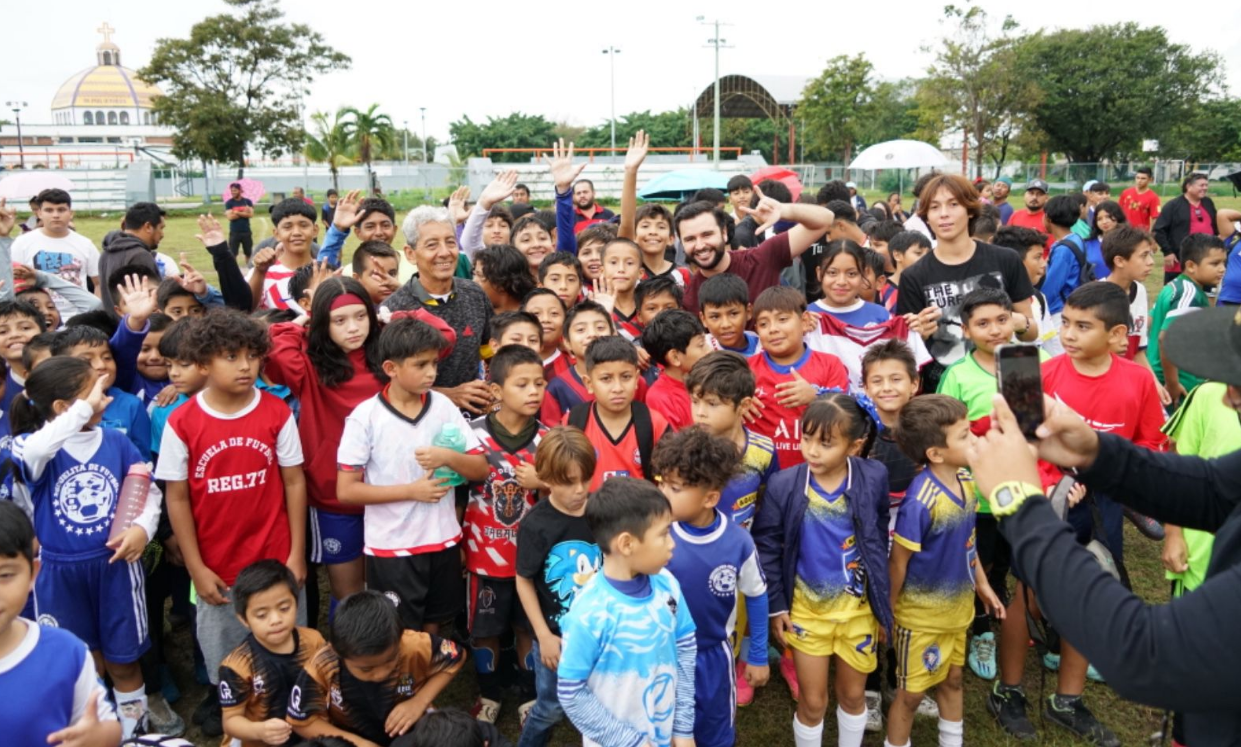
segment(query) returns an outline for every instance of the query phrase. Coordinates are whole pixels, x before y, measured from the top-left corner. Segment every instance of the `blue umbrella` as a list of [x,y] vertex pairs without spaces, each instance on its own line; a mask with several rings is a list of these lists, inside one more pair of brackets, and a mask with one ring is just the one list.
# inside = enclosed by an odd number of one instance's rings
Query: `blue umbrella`
[[723,190],[726,188],[729,176],[710,169],[683,169],[665,173],[653,178],[639,191],[638,196],[646,201],[682,201],[701,189],[712,188]]

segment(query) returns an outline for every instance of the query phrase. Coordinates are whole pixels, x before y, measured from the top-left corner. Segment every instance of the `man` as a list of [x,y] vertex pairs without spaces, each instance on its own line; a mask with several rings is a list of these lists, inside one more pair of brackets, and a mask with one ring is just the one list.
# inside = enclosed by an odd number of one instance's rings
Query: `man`
[[1119,202],[1129,223],[1144,231],[1151,230],[1152,223],[1158,216],[1160,212],[1161,201],[1158,195],[1148,187],[1153,177],[1153,171],[1148,167],[1141,167],[1136,170],[1134,180],[1134,186],[1125,189],[1121,194]]
[[228,245],[234,256],[238,256],[239,250],[243,252],[248,262],[251,258],[254,248],[250,220],[253,216],[254,205],[252,201],[242,196],[241,184],[233,182],[230,186],[230,199],[225,202],[225,217],[229,219],[229,232]]
[[751,249],[728,250],[726,236],[727,216],[707,202],[696,202],[685,206],[674,215],[674,230],[684,246],[687,262],[699,269],[691,276],[684,295],[684,307],[694,313],[698,313],[698,290],[706,279],[727,272],[738,276],[747,282],[751,303],[765,289],[779,284],[781,272],[826,232],[835,217],[826,207],[798,203],[782,204],[756,190],[760,198],[755,208],[740,208],[742,215],[754,217],[760,224],[759,234],[779,221],[788,221],[795,224],[787,231],[777,234]]
[[314,206],[314,201],[306,197],[304,189],[301,187],[294,187],[292,191],[292,198],[300,199],[308,205]]
[[99,260],[99,274],[104,280],[99,289],[103,307],[108,313],[114,313],[116,288],[108,287],[107,280],[116,269],[128,265],[145,266],[162,276],[154,256],[165,230],[165,211],[156,204],[148,202],[139,202],[130,207],[124,217],[121,231],[111,233],[103,240],[103,252]]
[[1207,196],[1209,182],[1206,173],[1195,172],[1188,175],[1182,182],[1182,195],[1171,200],[1162,209],[1154,225],[1153,232],[1155,239],[1164,255],[1165,283],[1170,282],[1181,272],[1181,267],[1177,256],[1182,242],[1189,234],[1204,233],[1217,234],[1217,211],[1212,199]]
[[857,214],[860,214],[867,211],[868,207],[865,198],[858,194],[856,182],[850,181],[845,183],[850,197],[849,202]]
[[1080,234],[1084,239],[1089,237],[1093,223],[1096,207],[1103,202],[1110,200],[1110,184],[1097,180],[1089,180],[1083,188],[1083,193],[1086,198],[1087,211],[1083,219],[1086,231],[1084,235]]
[[576,218],[574,233],[577,234],[591,225],[608,221],[615,217],[613,212],[595,202],[595,193],[593,184],[590,180],[582,179],[573,186],[573,195]]
[[[1045,232],[1044,221],[1044,207],[1047,201],[1049,188],[1047,182],[1037,178],[1031,180],[1026,184],[1023,196],[1024,210],[1014,210],[1010,217],[1007,225],[1029,228],[1041,232]],[[1053,241],[1049,236],[1046,248],[1048,252]]]
[[339,200],[339,195],[337,189],[329,189],[326,193],[326,198],[327,202],[321,207],[321,217],[325,230],[331,227],[336,206]]
[[530,203],[530,191],[527,185],[520,183],[515,185],[511,200],[513,205]]
[[1012,180],[1010,177],[1004,176],[997,179],[992,186],[992,201],[994,206],[999,211],[1001,219],[1001,225],[1007,225],[1010,218],[1014,211],[1013,206],[1007,201],[1011,190]]
[[[73,214],[70,194],[61,189],[47,189],[38,194],[41,227],[15,238],[11,250],[11,260],[57,276],[86,290],[90,290],[89,281],[97,296],[99,291],[99,251],[91,241],[71,228]],[[53,293],[52,297],[65,320],[75,313],[74,307]]]

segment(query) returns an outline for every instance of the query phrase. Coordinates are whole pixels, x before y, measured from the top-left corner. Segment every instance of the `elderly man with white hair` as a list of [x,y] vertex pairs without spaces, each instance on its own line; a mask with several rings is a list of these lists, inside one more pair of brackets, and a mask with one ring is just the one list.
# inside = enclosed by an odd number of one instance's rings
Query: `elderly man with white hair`
[[421,206],[410,211],[401,226],[408,245],[404,249],[407,260],[417,268],[417,273],[383,303],[383,307],[394,311],[424,309],[446,322],[456,333],[456,342],[451,353],[439,363],[435,389],[446,395],[462,410],[482,415],[492,403],[488,388],[480,378],[481,346],[486,340],[493,309],[483,290],[471,280],[454,277],[459,253],[456,233],[447,210],[439,207]]

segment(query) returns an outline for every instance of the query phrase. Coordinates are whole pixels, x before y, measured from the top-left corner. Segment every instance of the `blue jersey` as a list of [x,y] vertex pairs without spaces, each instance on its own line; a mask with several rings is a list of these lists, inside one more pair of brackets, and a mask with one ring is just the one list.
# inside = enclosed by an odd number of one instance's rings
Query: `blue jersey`
[[115,721],[115,715],[107,701],[85,644],[69,632],[53,627],[44,627],[28,620],[18,620],[15,625],[25,625],[26,633],[16,649],[0,659],[0,701],[5,705],[0,720],[4,735],[3,743],[11,745],[45,745],[48,735],[69,726],[82,716],[91,693],[98,691],[100,695],[96,715],[102,720]]
[[158,454],[164,430],[170,415],[177,408],[189,400],[185,394],[178,394],[175,400],[167,405],[157,406],[152,410],[150,417],[151,423],[150,428],[151,434],[150,451],[154,454]]
[[1227,253],[1227,261],[1225,275],[1219,289],[1218,301],[1234,304],[1241,304],[1241,231],[1235,231],[1225,239],[1225,246]]
[[758,335],[754,332],[746,330],[744,333],[745,346],[736,348],[719,345],[720,349],[738,353],[748,358],[749,357],[761,351],[761,345]]
[[124,434],[138,450],[145,460],[149,461],[151,440],[150,429],[150,420],[142,403],[137,397],[112,386],[106,393],[113,399],[104,411],[102,419],[99,424],[101,428],[114,430]]
[[896,621],[901,627],[922,632],[952,632],[966,628],[974,616],[975,505],[975,491],[972,478],[963,469],[957,476],[963,498],[958,498],[954,491],[944,485],[926,468],[913,479],[899,510],[893,540],[912,551],[903,586],[899,591],[894,611]]
[[3,410],[5,419],[7,420],[11,411],[11,405],[14,398],[25,389],[25,380],[16,376],[10,367],[7,373],[3,392],[0,396],[0,410]]
[[752,523],[766,483],[780,468],[775,446],[770,438],[745,429],[746,443],[742,452],[739,472],[731,478],[723,490],[718,506],[728,518],[748,531]]
[[855,327],[864,327],[874,324],[880,324],[889,320],[891,316],[887,309],[880,305],[859,298],[851,307],[843,308],[830,307],[822,300],[815,301],[808,309],[813,312],[826,313],[847,325]]
[[824,490],[810,474],[806,487],[808,502],[802,526],[791,614],[797,618],[820,619],[841,622],[872,613],[869,607],[862,560],[843,483],[832,491]]

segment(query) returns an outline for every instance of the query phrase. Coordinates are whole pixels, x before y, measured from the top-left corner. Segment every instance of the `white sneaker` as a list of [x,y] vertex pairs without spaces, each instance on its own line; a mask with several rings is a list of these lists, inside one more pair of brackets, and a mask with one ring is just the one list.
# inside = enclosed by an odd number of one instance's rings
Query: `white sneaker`
[[883,731],[882,700],[880,692],[867,690],[865,693],[865,699],[867,711],[867,720],[865,728],[866,732],[879,732]]
[[480,696],[476,702],[472,712],[477,720],[493,724],[496,722],[501,708],[501,703]]
[[936,700],[928,693],[924,693],[923,698],[916,711],[916,716],[935,719],[939,719],[939,709]]
[[520,728],[524,729],[524,725],[530,712],[533,708],[536,702],[535,700],[531,700],[519,705],[518,712]]

